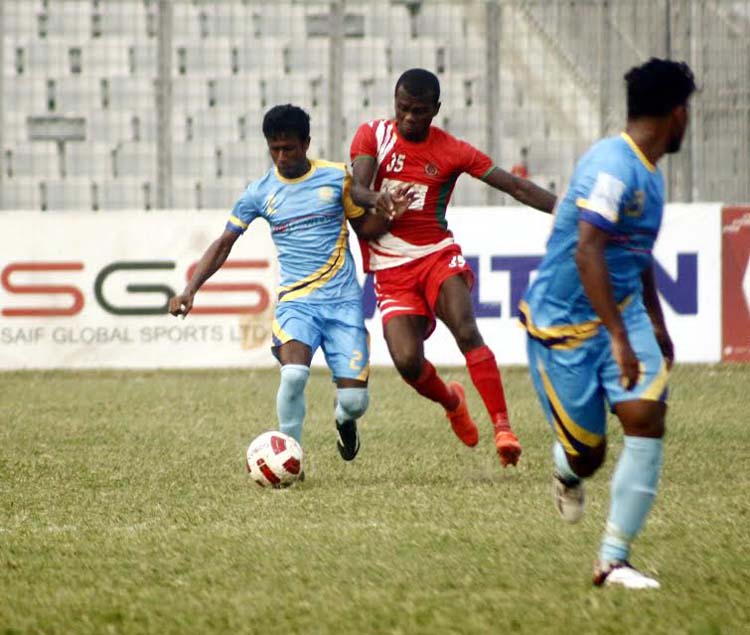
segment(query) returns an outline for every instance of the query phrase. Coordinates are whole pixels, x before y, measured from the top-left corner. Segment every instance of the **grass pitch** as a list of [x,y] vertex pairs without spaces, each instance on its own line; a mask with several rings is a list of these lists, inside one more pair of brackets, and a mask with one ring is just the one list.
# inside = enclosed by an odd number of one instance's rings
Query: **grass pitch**
[[504,375],[511,413],[525,449],[519,468],[502,470],[495,455],[486,414],[463,369],[446,370],[443,377],[463,380],[482,435],[477,449],[466,449],[454,438],[438,406],[419,398],[389,369],[375,369],[371,385],[371,407],[361,425],[362,451],[352,464],[344,464],[336,453],[331,405],[334,391],[326,373],[314,371],[308,389],[308,413],[304,435],[307,481],[285,491],[261,490],[244,474],[244,449],[255,435],[274,426],[277,371],[145,372],[32,372],[0,374],[0,634],[324,633],[389,634],[564,633],[706,635],[750,633],[750,414],[750,366],[681,366],[673,375],[664,472],[659,498],[633,554],[633,563],[661,579],[661,591],[592,590],[589,576],[607,512],[609,477],[623,437],[612,419],[608,465],[590,482],[587,515],[576,527],[563,524],[550,501],[550,438],[525,369],[506,369]]

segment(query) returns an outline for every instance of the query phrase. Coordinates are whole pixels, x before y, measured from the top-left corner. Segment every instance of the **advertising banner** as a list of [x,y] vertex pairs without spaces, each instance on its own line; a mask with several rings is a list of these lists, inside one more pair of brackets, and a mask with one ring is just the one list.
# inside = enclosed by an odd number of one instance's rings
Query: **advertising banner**
[[[270,331],[278,270],[275,251],[266,223],[257,220],[237,242],[226,264],[197,294],[194,311],[184,320],[167,315],[168,297],[181,291],[205,248],[223,232],[227,211],[200,211],[67,213],[7,212],[0,215],[0,369],[45,368],[180,368],[273,366]],[[473,299],[480,330],[501,364],[526,364],[525,335],[517,320],[517,305],[542,256],[551,225],[550,216],[521,207],[452,208],[448,221],[476,276]],[[720,307],[721,275],[720,205],[669,205],[656,251],[658,285],[679,361],[718,361],[721,353]],[[372,338],[372,364],[391,365],[375,303],[372,279],[363,277],[365,313]],[[464,359],[449,332],[440,324],[426,344],[427,356],[437,365],[464,365]],[[359,247],[353,243],[353,252],[359,264]],[[315,365],[323,365],[322,355],[316,355]]]
[[722,286],[723,303],[722,322],[722,359],[729,361],[750,361],[750,207],[727,207],[722,210],[722,265],[723,269]]

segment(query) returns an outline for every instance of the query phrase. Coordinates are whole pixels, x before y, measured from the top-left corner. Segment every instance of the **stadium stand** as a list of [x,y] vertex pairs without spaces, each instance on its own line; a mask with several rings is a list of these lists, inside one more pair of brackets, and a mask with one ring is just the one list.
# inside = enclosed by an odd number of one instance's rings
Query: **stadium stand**
[[[522,146],[528,147],[531,176],[559,184],[571,171],[578,153],[603,132],[616,132],[622,119],[621,73],[602,72],[602,55],[592,54],[592,39],[579,37],[582,29],[595,34],[609,68],[625,68],[650,54],[663,54],[665,23],[663,9],[645,0],[610,4],[605,15],[581,0],[553,4],[539,1],[501,3],[497,34],[497,94],[489,95],[487,3],[404,0],[349,0],[344,7],[341,81],[331,82],[330,4],[322,2],[239,0],[176,0],[172,3],[171,44],[171,109],[164,121],[171,121],[173,203],[196,207],[233,198],[219,195],[223,178],[250,180],[269,164],[259,125],[265,109],[278,102],[292,102],[305,106],[312,116],[313,155],[346,161],[349,139],[360,122],[391,114],[394,81],[405,68],[421,65],[436,71],[443,86],[443,107],[436,123],[492,153],[498,164],[509,170]],[[65,208],[78,204],[104,209],[155,205],[159,88],[158,3],[153,0],[4,0],[2,33],[3,206]],[[705,150],[674,159],[677,172],[687,160],[695,181],[681,196],[750,195],[746,174],[750,169],[749,67],[750,11],[748,2],[709,2],[688,15],[678,12],[672,17],[676,55],[692,53],[681,50],[677,34],[693,30],[702,43],[695,70],[713,69],[725,92],[706,90],[694,108],[694,138]],[[52,142],[32,141],[26,118],[47,114],[84,116],[87,139],[65,145],[62,155]],[[461,180],[454,203],[483,204],[489,200],[486,187]],[[329,149],[331,125],[342,126],[342,145]],[[343,120],[331,123],[331,103],[338,103]],[[118,192],[125,198],[115,205]]]

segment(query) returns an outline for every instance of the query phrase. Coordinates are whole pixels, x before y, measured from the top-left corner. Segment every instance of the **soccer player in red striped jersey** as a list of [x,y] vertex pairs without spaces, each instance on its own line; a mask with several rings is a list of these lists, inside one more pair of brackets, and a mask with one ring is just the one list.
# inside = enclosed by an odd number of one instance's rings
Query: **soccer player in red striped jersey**
[[[501,378],[493,352],[485,344],[477,326],[470,294],[474,276],[446,223],[446,209],[458,176],[465,172],[525,204],[545,212],[552,212],[556,196],[528,181],[496,167],[486,154],[430,124],[440,109],[440,85],[437,77],[425,69],[411,69],[402,74],[395,86],[395,118],[370,121],[359,127],[350,147],[353,170],[352,198],[357,205],[374,209],[383,221],[383,233],[377,239],[361,240],[365,270],[374,272],[376,294],[389,352],[399,373],[418,393],[442,405],[456,435],[469,447],[478,444],[478,430],[468,411],[463,387],[457,382],[444,383],[424,354],[424,342],[436,326],[436,316],[448,327],[464,355],[471,378],[484,403],[493,424],[496,449],[503,466],[517,464],[522,448],[510,425]],[[392,197],[401,195],[408,186],[411,203],[403,214],[394,213]]]

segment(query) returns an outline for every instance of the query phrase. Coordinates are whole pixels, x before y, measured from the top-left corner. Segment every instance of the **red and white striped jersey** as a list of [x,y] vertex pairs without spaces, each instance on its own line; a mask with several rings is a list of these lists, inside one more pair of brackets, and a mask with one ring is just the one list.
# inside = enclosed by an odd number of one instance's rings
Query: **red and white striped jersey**
[[453,243],[453,236],[447,227],[446,212],[448,203],[458,177],[465,172],[477,178],[483,178],[493,170],[494,164],[489,157],[466,142],[458,139],[437,127],[431,125],[427,140],[420,142],[410,142],[398,134],[396,120],[373,120],[360,126],[352,142],[350,152],[352,163],[359,157],[368,156],[376,160],[376,169],[373,186],[378,191],[390,190],[402,184],[413,183],[417,196],[405,213],[393,222],[388,233],[373,241],[360,241],[365,271],[374,271],[398,266],[435,252]]

